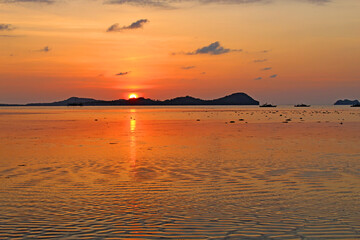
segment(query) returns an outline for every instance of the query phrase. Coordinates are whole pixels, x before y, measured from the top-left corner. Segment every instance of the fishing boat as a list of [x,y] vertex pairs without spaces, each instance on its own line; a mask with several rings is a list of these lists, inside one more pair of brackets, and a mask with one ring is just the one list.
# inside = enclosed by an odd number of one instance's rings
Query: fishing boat
[[277,107],[277,105],[274,105],[265,103],[265,104],[258,106],[261,107]]
[[310,107],[310,105],[302,104],[296,104],[298,105],[294,105],[294,107]]

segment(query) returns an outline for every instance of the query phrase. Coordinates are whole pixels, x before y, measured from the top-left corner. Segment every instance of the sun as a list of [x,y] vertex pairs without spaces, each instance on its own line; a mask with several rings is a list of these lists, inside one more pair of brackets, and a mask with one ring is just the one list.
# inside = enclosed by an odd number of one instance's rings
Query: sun
[[129,99],[134,99],[138,98],[136,94],[133,93],[129,95]]

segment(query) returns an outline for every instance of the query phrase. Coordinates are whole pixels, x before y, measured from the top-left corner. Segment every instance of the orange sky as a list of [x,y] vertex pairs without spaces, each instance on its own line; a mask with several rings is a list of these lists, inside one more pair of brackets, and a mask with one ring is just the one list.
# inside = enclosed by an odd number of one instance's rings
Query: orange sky
[[235,92],[245,92],[258,100],[282,104],[304,102],[315,104],[330,104],[340,98],[360,98],[360,16],[360,1],[356,0],[213,0],[209,1],[139,0],[118,1],[113,0],[34,0],[25,2],[21,0],[0,1],[0,103],[46,102],[60,100],[73,96],[107,99],[125,98],[133,92],[141,96],[157,99],[163,99],[186,95],[208,99],[220,97]]

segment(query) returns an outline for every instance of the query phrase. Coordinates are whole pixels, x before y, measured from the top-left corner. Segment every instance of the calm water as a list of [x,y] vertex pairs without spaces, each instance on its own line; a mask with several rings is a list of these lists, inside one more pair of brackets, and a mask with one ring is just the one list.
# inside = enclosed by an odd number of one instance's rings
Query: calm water
[[272,109],[227,106],[229,107],[147,107],[131,108],[109,107],[66,107],[0,108],[0,239],[30,238],[115,239],[301,239],[360,239],[360,109],[345,107],[320,106],[302,109],[284,106]]

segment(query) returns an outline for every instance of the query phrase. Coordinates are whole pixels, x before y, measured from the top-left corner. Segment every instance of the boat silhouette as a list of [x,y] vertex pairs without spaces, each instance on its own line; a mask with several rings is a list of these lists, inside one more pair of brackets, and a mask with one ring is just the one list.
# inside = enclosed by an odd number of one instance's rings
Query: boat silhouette
[[274,105],[265,103],[265,104],[258,106],[261,107],[277,107],[277,105]]
[[296,104],[298,105],[294,105],[294,107],[310,107],[310,105],[302,104]]

